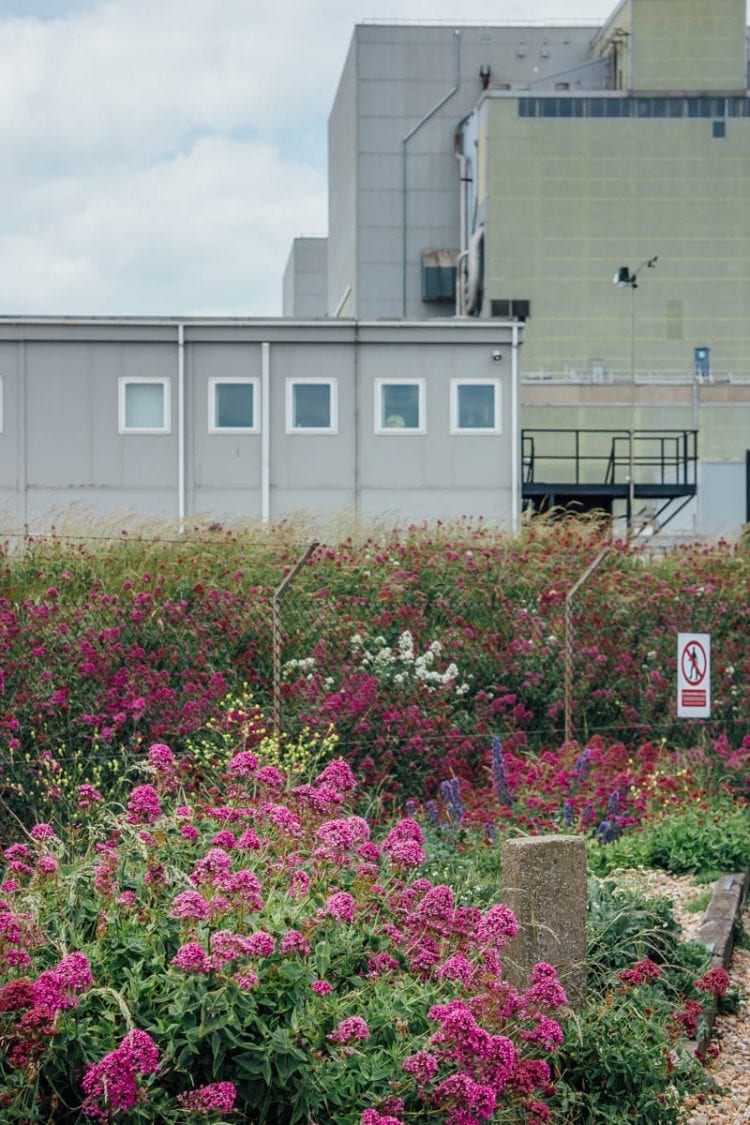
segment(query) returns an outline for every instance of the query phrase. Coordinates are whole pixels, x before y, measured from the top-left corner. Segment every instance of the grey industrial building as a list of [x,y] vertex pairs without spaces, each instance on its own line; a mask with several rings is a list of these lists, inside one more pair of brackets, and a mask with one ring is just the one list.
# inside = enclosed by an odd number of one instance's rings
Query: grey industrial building
[[[640,486],[692,482],[694,495],[683,495],[671,530],[688,535],[735,533],[750,517],[750,117],[746,0],[621,0],[602,24],[539,25],[417,24],[371,21],[355,27],[328,122],[329,227],[326,238],[295,240],[284,279],[284,314],[322,317],[512,319],[525,323],[521,399],[524,499],[536,505],[563,500],[623,512],[621,459],[626,446]],[[642,495],[644,513],[658,511],[663,497]]]
[[184,524],[194,517],[277,520],[301,511],[323,517],[344,511],[363,518],[385,516],[400,520],[451,518],[479,513],[509,527],[518,520],[521,496],[518,409],[518,360],[521,325],[474,321],[389,322],[120,318],[4,318],[0,319],[0,531],[42,530],[61,517],[137,514]]

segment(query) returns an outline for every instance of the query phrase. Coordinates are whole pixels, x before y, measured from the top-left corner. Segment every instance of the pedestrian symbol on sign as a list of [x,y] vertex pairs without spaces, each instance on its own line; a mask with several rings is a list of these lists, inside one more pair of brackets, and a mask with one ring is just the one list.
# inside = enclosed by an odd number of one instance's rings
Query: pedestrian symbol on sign
[[710,634],[678,634],[678,684],[677,717],[710,718],[711,701],[710,696]]

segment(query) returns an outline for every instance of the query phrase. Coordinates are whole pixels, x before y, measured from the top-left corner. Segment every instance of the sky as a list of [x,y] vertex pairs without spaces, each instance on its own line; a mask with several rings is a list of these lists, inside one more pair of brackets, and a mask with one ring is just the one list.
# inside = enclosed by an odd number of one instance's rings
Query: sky
[[614,6],[613,0],[389,0],[386,7],[374,0],[0,0],[0,315],[198,315],[275,316],[281,313],[282,276],[293,237],[327,233],[326,123],[354,25],[364,19],[527,21],[602,20]]

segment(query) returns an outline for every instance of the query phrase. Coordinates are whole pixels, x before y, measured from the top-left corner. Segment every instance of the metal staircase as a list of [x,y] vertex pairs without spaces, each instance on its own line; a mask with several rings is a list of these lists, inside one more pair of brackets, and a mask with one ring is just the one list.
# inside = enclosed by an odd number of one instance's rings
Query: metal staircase
[[[635,515],[644,514],[656,530],[662,528],[682,510],[697,493],[697,430],[668,430],[558,429],[522,429],[522,494],[524,507],[539,511],[604,512],[613,516],[615,502],[622,502],[627,526],[631,528]],[[640,502],[646,502],[641,511],[637,507]]]

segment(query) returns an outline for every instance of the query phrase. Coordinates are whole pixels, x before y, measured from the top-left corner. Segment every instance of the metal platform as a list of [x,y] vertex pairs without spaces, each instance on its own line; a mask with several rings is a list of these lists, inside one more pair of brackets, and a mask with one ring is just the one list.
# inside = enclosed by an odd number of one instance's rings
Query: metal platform
[[571,510],[583,512],[600,511],[612,515],[616,500],[624,503],[626,522],[631,525],[637,501],[655,501],[657,510],[652,516],[663,526],[697,494],[697,430],[655,430],[559,429],[548,428],[522,430],[523,471],[522,492],[524,506],[538,511]]

